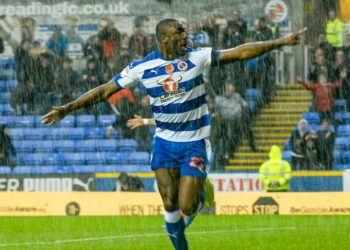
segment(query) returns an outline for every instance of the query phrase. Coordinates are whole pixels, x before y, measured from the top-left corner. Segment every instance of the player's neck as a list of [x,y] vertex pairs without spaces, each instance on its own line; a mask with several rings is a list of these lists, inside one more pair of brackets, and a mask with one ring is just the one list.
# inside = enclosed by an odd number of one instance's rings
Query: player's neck
[[163,59],[168,60],[172,60],[177,58],[179,56],[173,55],[165,48],[159,47],[161,48],[158,48],[159,53],[162,55]]

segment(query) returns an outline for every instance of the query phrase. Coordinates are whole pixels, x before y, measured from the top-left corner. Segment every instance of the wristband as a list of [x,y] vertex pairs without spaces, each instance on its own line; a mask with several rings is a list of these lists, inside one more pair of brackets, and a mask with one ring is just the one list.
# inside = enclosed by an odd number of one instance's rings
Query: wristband
[[149,124],[149,120],[147,119],[142,119],[144,125],[148,125]]

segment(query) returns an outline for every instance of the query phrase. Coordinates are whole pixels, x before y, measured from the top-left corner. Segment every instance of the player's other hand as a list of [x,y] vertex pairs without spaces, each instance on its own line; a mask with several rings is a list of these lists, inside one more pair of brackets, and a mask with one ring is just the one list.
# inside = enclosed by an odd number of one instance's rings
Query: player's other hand
[[130,129],[134,129],[136,128],[144,125],[142,117],[137,115],[134,115],[135,118],[133,119],[129,119],[127,122],[127,127],[132,128]]
[[307,27],[306,27],[302,29],[297,32],[294,33],[283,38],[282,37],[282,41],[283,45],[295,45],[300,43],[300,36],[304,34],[307,30]]
[[42,122],[43,124],[47,124],[50,126],[54,124],[65,117],[68,112],[65,106],[59,106],[57,107],[53,107],[52,111],[51,111],[42,117]]

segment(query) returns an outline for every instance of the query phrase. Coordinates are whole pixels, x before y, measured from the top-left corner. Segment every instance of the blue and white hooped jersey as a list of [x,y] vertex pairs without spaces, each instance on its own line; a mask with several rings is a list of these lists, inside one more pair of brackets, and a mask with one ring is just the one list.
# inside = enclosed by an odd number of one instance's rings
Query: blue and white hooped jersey
[[188,48],[185,56],[172,60],[167,60],[156,50],[147,56],[142,60],[131,63],[119,74],[115,76],[114,81],[118,87],[123,88],[131,87],[141,82],[145,88],[149,96],[152,110],[156,123],[156,136],[169,141],[180,142],[194,141],[209,137],[210,133],[210,118],[208,108],[206,102],[205,89],[203,77],[203,72],[205,68],[211,64],[211,60],[212,48],[200,48],[196,49]]

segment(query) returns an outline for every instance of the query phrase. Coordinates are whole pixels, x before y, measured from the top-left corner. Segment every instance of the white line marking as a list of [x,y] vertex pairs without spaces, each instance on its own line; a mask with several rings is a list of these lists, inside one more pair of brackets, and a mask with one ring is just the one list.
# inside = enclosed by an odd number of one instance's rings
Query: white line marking
[[[69,239],[63,240],[47,241],[43,241],[15,243],[6,243],[0,244],[0,247],[20,246],[37,245],[61,244],[78,242],[91,241],[107,240],[114,239],[124,239],[142,237],[168,236],[168,233],[155,233],[153,234],[137,234],[125,235],[113,236],[97,237],[85,238]],[[203,231],[199,232],[187,232],[186,235],[196,235],[216,233],[227,233],[244,232],[248,232],[271,231],[281,231],[296,230],[296,227],[280,227],[282,228],[274,227],[268,228],[252,228],[244,229],[222,230]]]

